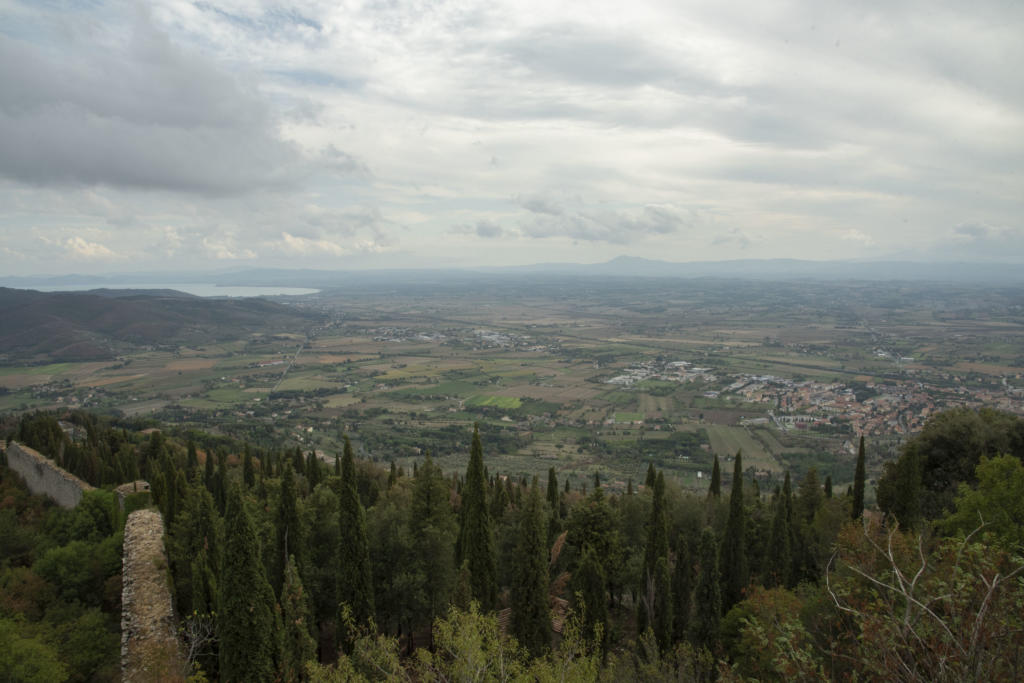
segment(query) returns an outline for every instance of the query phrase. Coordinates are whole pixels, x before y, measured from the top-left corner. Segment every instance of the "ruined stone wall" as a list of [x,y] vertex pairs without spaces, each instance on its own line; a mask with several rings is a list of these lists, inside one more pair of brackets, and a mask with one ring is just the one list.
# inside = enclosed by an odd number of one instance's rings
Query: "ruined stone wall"
[[164,530],[162,515],[156,510],[145,509],[132,512],[128,517],[124,533],[122,582],[122,646],[121,650],[122,682],[127,683],[150,681],[183,681],[185,667],[176,629],[169,578],[168,564],[163,542]]
[[11,442],[6,450],[7,465],[10,469],[18,473],[25,481],[31,493],[48,496],[59,505],[66,508],[75,508],[81,500],[83,492],[95,489],[91,485],[59,467],[55,462],[35,450],[17,442]]

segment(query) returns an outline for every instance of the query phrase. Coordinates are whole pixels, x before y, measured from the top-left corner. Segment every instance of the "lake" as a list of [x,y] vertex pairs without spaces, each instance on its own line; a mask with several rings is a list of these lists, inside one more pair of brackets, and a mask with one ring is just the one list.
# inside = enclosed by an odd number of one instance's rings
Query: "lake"
[[297,296],[317,293],[321,290],[309,288],[273,286],[226,286],[210,284],[140,284],[105,283],[101,284],[42,286],[22,287],[42,292],[50,292],[67,291],[76,292],[92,290],[101,288],[110,289],[170,289],[202,297],[249,297],[272,296]]

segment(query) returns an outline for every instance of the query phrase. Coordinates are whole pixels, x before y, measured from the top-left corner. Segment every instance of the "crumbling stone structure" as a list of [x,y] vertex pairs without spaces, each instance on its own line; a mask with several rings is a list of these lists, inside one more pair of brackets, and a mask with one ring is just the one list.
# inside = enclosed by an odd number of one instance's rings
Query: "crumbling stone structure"
[[81,500],[83,492],[93,490],[93,486],[61,468],[52,460],[35,450],[17,442],[11,442],[6,449],[7,466],[18,474],[24,479],[29,490],[35,494],[48,496],[59,505],[66,508],[75,508]]

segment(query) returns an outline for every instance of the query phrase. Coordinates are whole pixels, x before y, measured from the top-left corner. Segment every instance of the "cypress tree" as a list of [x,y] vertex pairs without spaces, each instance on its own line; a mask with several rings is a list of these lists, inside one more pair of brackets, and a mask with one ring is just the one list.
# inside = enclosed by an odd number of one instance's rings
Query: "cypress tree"
[[275,678],[276,645],[273,592],[265,574],[259,555],[259,545],[253,524],[238,487],[232,485],[227,501],[225,519],[225,550],[220,585],[219,607],[217,611],[217,625],[220,659],[220,680],[225,681],[269,681]]
[[319,460],[316,455],[315,450],[311,450],[308,455],[306,466],[306,471],[308,486],[308,490],[312,491],[316,485],[320,483],[322,479],[322,472]]
[[[347,605],[357,626],[367,623],[374,615],[374,598],[365,521],[365,514],[357,493],[354,459],[351,444],[346,434],[344,441],[342,468],[342,476],[339,499],[339,514],[340,528],[339,547],[338,598],[341,605]],[[345,640],[348,647],[352,644],[352,634],[346,634]]]
[[340,457],[338,453],[335,453],[334,475],[340,477],[341,475],[341,461]]
[[281,680],[285,682],[297,682],[304,679],[304,668],[306,663],[315,659],[316,645],[310,633],[311,622],[309,600],[299,576],[294,557],[290,557],[285,569],[280,605],[282,619]]
[[511,631],[518,641],[535,657],[539,656],[550,646],[551,634],[551,621],[548,598],[549,591],[548,552],[543,515],[543,505],[538,487],[531,487],[521,514],[517,537],[514,575],[511,590]]
[[305,464],[306,462],[300,447],[297,446],[292,454],[292,462],[295,473],[304,476],[306,475],[305,468]]
[[496,601],[496,577],[494,543],[492,535],[491,520],[486,499],[486,481],[484,473],[483,456],[478,427],[474,426],[470,457],[463,488],[458,549],[458,561],[460,565],[465,561],[469,573],[472,598],[478,601],[485,612],[493,609]]
[[634,492],[633,489],[633,485],[632,478],[628,478],[627,483],[627,488],[626,495],[628,496],[632,496]]
[[599,471],[595,471],[594,476],[594,486],[595,490],[601,487],[601,483]]
[[570,483],[569,478],[567,475],[564,486],[564,490],[565,494],[570,492]]
[[546,498],[549,505],[554,514],[557,515],[559,507],[559,495],[557,478],[555,468],[550,466],[548,473],[548,481],[547,485]]
[[396,464],[393,459],[390,464],[390,468],[387,483],[387,489],[390,490],[394,486],[397,481],[397,468]]
[[275,552],[272,567],[271,583],[276,595],[281,595],[286,565],[290,557],[296,558],[299,568],[304,569],[305,534],[298,509],[295,481],[290,464],[285,464],[281,480],[280,492],[275,523]]
[[746,555],[746,512],[744,504],[743,488],[742,451],[738,451],[735,458],[728,520],[721,550],[720,566],[723,577],[722,605],[725,612],[741,600],[748,583],[748,565]]
[[410,536],[413,540],[413,553],[416,558],[418,567],[427,579],[423,585],[424,596],[422,613],[416,615],[430,624],[447,609],[456,582],[456,568],[452,551],[457,532],[456,524],[450,503],[450,490],[441,468],[434,464],[428,452],[422,467],[418,467],[414,477],[411,508],[409,519]]
[[651,620],[656,641],[662,653],[666,653],[670,648],[673,635],[673,597],[671,591],[672,580],[667,557],[658,557],[654,575],[654,613]]
[[667,557],[668,549],[667,516],[665,506],[665,482],[663,473],[659,472],[655,480],[651,512],[647,532],[647,543],[643,568],[644,580],[652,578],[659,557]]
[[693,633],[695,644],[712,650],[717,639],[718,628],[721,612],[720,579],[718,561],[718,545],[713,531],[706,526],[701,533],[699,548],[699,577],[695,593],[695,616]]
[[790,526],[791,506],[789,479],[788,471],[782,493],[777,497],[769,538],[767,553],[764,581],[765,586],[769,588],[781,585],[789,585],[792,563],[791,532]]
[[659,558],[668,557],[667,518],[665,509],[664,492],[665,483],[663,473],[658,472],[655,479],[651,512],[648,522],[644,561],[640,579],[640,598],[637,614],[637,631],[641,633],[649,626],[654,626],[652,619],[657,618],[655,601],[657,597],[655,584],[656,578],[655,574]]
[[645,488],[649,489],[655,485],[656,477],[656,472],[653,463],[649,463],[645,479]]
[[195,442],[190,438],[187,443],[187,465],[190,479],[193,475],[192,472],[198,468],[198,456]]
[[864,438],[862,435],[860,439],[857,459],[856,464],[851,512],[852,519],[858,519],[862,517],[864,509],[865,481],[865,449]]
[[586,638],[595,637],[600,628],[599,646],[604,649],[608,642],[608,603],[606,589],[606,577],[601,561],[593,547],[588,544],[584,549],[580,562],[572,576],[573,609],[578,614],[582,614],[583,633]]
[[255,483],[255,475],[250,447],[247,443],[244,448],[243,459],[243,480],[246,487],[251,489]]
[[833,497],[832,482],[831,476],[827,474],[824,484],[824,491],[826,499],[830,499]]
[[717,454],[715,454],[714,459],[708,496],[717,498],[720,496],[721,476],[719,460]]
[[682,534],[678,541],[677,555],[672,580],[673,612],[673,639],[677,642],[683,641],[687,636],[691,618],[694,575],[693,568],[693,560],[688,540]]

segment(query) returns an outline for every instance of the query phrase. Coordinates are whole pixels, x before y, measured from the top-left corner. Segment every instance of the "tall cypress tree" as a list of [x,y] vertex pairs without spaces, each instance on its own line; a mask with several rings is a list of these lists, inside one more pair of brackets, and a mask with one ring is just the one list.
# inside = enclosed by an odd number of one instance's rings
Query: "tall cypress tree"
[[718,636],[718,629],[721,613],[721,604],[718,544],[713,531],[706,526],[701,533],[699,548],[699,577],[695,593],[695,615],[693,633],[695,645],[713,649]]
[[554,467],[550,467],[548,473],[548,481],[547,485],[546,498],[549,505],[554,514],[557,515],[559,508],[559,490],[556,472]]
[[294,557],[290,557],[286,566],[280,603],[283,631],[281,635],[282,646],[281,650],[281,680],[285,682],[297,682],[304,679],[304,668],[306,663],[315,659],[316,645],[310,633],[310,611],[309,598],[300,580]]
[[538,487],[531,487],[521,514],[517,536],[515,566],[511,591],[511,631],[518,641],[535,657],[539,656],[550,646],[551,634],[551,620],[548,600],[549,588],[548,563],[549,555],[547,545],[542,502]]
[[744,504],[743,488],[742,451],[738,451],[735,458],[728,520],[721,550],[720,566],[723,577],[722,605],[725,612],[741,600],[748,583],[748,565],[746,555],[746,512]]
[[191,479],[193,471],[198,468],[198,457],[196,445],[193,439],[189,439],[187,443],[187,467],[189,474],[189,478]]
[[282,474],[280,491],[275,522],[275,553],[273,558],[271,583],[276,595],[280,595],[284,579],[285,569],[289,557],[294,557],[301,571],[305,569],[304,552],[306,546],[304,528],[299,514],[295,482],[291,465],[286,463]]
[[217,627],[220,657],[220,680],[225,681],[269,681],[275,678],[277,651],[276,645],[273,592],[265,574],[259,555],[259,545],[253,524],[238,486],[232,486],[228,496],[225,518],[225,550],[220,585],[219,607],[217,611]]
[[654,486],[651,513],[648,524],[647,533],[647,541],[643,568],[644,580],[653,577],[658,558],[668,556],[667,514],[665,507],[665,482],[663,472],[658,472]]
[[584,636],[588,638],[595,636],[597,630],[600,629],[599,644],[603,650],[608,644],[608,604],[606,588],[606,577],[601,561],[593,547],[588,544],[584,548],[581,560],[572,576],[573,609],[577,614],[582,613]]
[[690,624],[692,608],[692,599],[694,584],[693,560],[688,540],[681,534],[677,543],[676,562],[672,579],[673,613],[673,637],[676,642],[680,642],[686,638]]
[[855,473],[851,513],[852,519],[858,519],[862,517],[864,509],[865,481],[865,451],[864,436],[860,437]]
[[833,489],[831,476],[827,474],[824,484],[824,493],[826,499],[831,499],[833,496]]
[[427,578],[423,586],[422,611],[416,615],[421,621],[430,624],[446,610],[455,587],[457,573],[452,550],[457,536],[457,528],[450,502],[449,484],[440,468],[434,464],[428,453],[422,466],[418,467],[413,477],[414,481],[409,525],[413,544],[412,550],[419,568]]
[[670,648],[673,635],[673,598],[671,590],[671,574],[667,557],[662,556],[658,558],[654,573],[654,595],[653,614],[650,619],[652,623],[655,638],[661,651],[665,654]]
[[649,463],[645,479],[645,488],[649,489],[655,485],[657,473],[656,472],[653,463]]
[[470,456],[463,487],[458,548],[458,561],[460,565],[465,562],[469,572],[472,598],[478,601],[485,612],[493,609],[496,601],[496,577],[494,543],[492,535],[491,521],[486,498],[486,481],[484,471],[482,447],[477,426],[474,427]]
[[641,633],[649,626],[654,626],[657,615],[656,610],[657,590],[655,574],[659,558],[667,558],[668,552],[667,519],[665,507],[664,492],[665,485],[663,472],[658,472],[653,488],[652,506],[647,528],[647,540],[641,577],[640,596],[637,613],[637,631]]
[[789,473],[787,472],[783,491],[777,498],[769,536],[764,581],[765,586],[769,588],[781,585],[789,585],[790,581],[792,563],[791,534],[790,524],[791,520],[791,506]]
[[[359,499],[356,487],[356,475],[352,447],[346,434],[344,441],[342,468],[342,476],[339,499],[339,516],[340,526],[339,549],[338,598],[341,605],[347,605],[357,626],[367,623],[374,614],[374,597],[364,511]],[[345,634],[345,643],[350,647],[353,634]]]
[[250,446],[247,443],[244,448],[243,457],[243,479],[244,483],[247,488],[252,488],[255,483],[255,474]]
[[720,496],[721,480],[720,463],[717,455],[715,453],[708,496],[717,498]]

